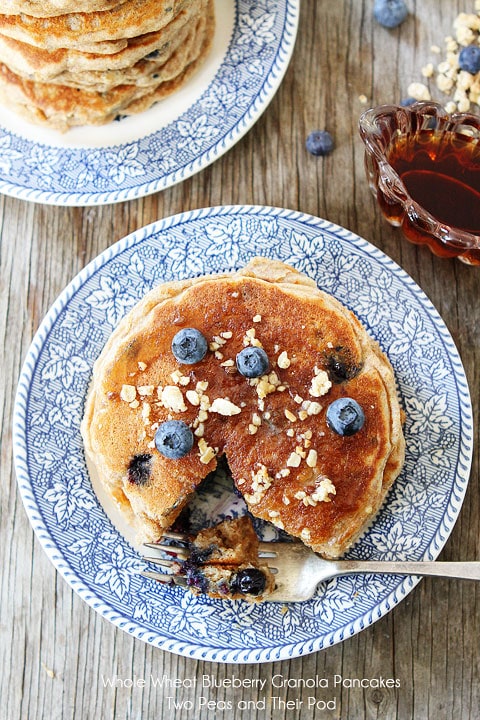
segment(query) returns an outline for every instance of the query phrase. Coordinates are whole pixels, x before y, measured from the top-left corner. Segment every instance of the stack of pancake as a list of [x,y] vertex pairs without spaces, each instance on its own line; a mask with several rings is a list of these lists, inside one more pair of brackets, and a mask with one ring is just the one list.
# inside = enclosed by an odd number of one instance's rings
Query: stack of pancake
[[45,123],[60,130],[79,125],[98,125],[145,110],[180,87],[200,65],[211,46],[214,28],[213,0],[7,0],[2,6],[0,14],[0,101],[35,122]]

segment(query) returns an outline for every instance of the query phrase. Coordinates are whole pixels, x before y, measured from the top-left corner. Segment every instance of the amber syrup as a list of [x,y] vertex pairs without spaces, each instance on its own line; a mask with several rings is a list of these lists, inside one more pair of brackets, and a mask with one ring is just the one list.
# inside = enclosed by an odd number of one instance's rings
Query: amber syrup
[[430,131],[412,137],[399,137],[394,143],[388,156],[389,163],[401,178],[411,198],[441,222],[451,227],[466,231],[476,235],[480,234],[480,150],[478,142],[458,135],[437,135]]

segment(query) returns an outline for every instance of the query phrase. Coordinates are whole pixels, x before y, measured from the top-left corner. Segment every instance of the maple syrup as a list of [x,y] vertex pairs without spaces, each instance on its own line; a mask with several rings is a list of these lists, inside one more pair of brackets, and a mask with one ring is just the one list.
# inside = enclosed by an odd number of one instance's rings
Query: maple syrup
[[480,152],[478,142],[474,142],[464,135],[454,134],[439,135],[431,131],[425,131],[413,136],[404,135],[395,138],[387,155],[388,161],[402,180],[411,198],[432,215],[441,223],[480,236]]

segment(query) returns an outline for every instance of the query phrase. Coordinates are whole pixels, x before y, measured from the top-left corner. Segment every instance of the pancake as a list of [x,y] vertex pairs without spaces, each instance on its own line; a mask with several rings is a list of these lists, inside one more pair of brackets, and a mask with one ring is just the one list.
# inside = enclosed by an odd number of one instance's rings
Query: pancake
[[[326,557],[338,557],[346,551],[373,518],[402,467],[404,456],[402,417],[391,364],[357,318],[336,299],[317,288],[313,280],[278,261],[256,258],[239,272],[165,283],[153,289],[133,308],[112,333],[95,365],[81,429],[86,453],[111,497],[138,532],[139,540],[155,540],[173,523],[206,476],[215,469],[218,458],[225,455],[235,484],[252,515],[267,520]],[[169,459],[157,450],[155,439],[158,428],[168,419],[182,420],[193,432],[193,448],[178,460]],[[327,421],[327,410],[336,400],[347,397],[356,400],[364,411],[364,424],[354,435],[339,435]],[[196,328],[208,340],[209,350],[202,360],[192,365],[179,364],[171,350],[172,339],[181,328]],[[236,369],[236,354],[248,346],[263,348],[271,366],[262,377],[246,378]]]
[[129,0],[5,0],[2,9],[2,13],[6,15],[13,15],[24,14],[36,17],[49,17],[77,12],[88,12],[103,11],[111,9],[120,5]]
[[82,52],[78,50],[62,48],[54,50],[46,50],[0,34],[0,62],[21,77],[39,82],[53,82],[60,84],[75,86],[76,79],[80,78],[82,86],[100,84],[104,82],[99,73],[108,73],[121,71],[132,67],[141,60],[165,62],[184,40],[194,24],[200,12],[204,13],[207,3],[203,0],[194,0],[189,6],[178,13],[174,19],[158,31],[127,39],[125,47],[112,54]]
[[46,18],[37,18],[25,15],[0,15],[0,34],[34,46],[51,50],[62,48],[80,49],[86,52],[110,52],[116,52],[127,45],[126,39],[157,31],[164,27],[174,19],[176,15],[191,4],[192,0],[130,0],[109,10],[90,12],[77,12]]
[[[147,68],[144,61],[125,72],[123,83],[110,85],[107,91],[95,90],[56,84],[31,81],[16,74],[4,64],[0,64],[0,100],[11,108],[31,121],[49,126],[64,131],[73,126],[104,124],[123,116],[143,111],[175,91],[190,78],[202,63],[211,46],[214,26],[213,0],[209,0],[206,11],[196,22],[195,27],[181,46],[175,50],[160,70],[154,62],[148,62]],[[112,71],[115,83],[122,79]]]

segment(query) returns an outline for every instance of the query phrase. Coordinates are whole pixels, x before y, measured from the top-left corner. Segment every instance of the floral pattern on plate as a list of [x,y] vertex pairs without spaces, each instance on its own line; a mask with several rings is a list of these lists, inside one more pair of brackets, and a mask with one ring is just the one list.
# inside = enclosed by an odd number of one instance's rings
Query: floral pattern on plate
[[[359,632],[389,611],[415,586],[415,579],[396,576],[350,576],[323,583],[312,600],[287,606],[266,602],[252,606],[242,601],[219,601],[193,595],[179,587],[162,586],[137,574],[144,564],[135,550],[110,521],[94,493],[85,463],[79,427],[93,363],[119,319],[152,287],[162,281],[239,268],[255,255],[279,258],[308,273],[319,285],[354,310],[390,358],[395,370],[401,401],[406,411],[407,453],[405,467],[373,524],[350,551],[350,557],[394,560],[435,558],[448,538],[460,510],[469,475],[472,451],[472,418],[469,392],[460,358],[445,325],[423,292],[395,263],[363,239],[336,225],[297,212],[264,207],[233,206],[205,209],[171,217],[137,231],[105,251],[73,280],[50,310],[33,341],[21,375],[15,409],[15,458],[19,487],[32,524],[51,560],[81,597],[112,622],[145,641],[180,654],[221,662],[261,662],[298,656],[326,647]],[[242,515],[246,506],[233,492],[227,469],[223,465],[194,499],[192,515],[198,528],[228,515]],[[255,521],[257,531],[266,541],[278,538],[278,530],[265,523]]]

